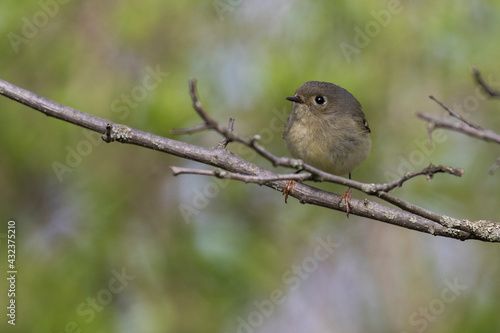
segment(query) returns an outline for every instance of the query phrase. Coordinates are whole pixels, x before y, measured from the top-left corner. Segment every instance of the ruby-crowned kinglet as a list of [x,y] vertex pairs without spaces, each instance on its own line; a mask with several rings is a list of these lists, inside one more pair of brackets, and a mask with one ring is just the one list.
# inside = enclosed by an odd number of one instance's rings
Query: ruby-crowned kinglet
[[[371,149],[370,130],[364,114],[358,101],[353,95],[343,88],[328,82],[308,81],[298,88],[295,95],[286,99],[293,102],[292,111],[288,119],[283,132],[283,137],[287,147],[292,156],[326,172],[338,175],[349,174],[364,161],[367,157]],[[349,210],[348,205],[349,193],[346,199],[347,212]]]

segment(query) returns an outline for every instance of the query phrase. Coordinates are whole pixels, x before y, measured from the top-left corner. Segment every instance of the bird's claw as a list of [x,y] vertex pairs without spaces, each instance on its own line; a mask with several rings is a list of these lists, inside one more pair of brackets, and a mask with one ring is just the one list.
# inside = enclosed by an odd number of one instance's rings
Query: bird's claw
[[283,195],[285,195],[285,203],[287,203],[288,195],[291,194],[293,195],[294,193],[296,182],[297,181],[292,180],[288,180],[285,187],[283,191]]
[[349,217],[350,210],[350,206],[349,203],[352,195],[352,191],[350,187],[344,194],[340,197],[339,204],[344,200],[345,202],[347,217]]

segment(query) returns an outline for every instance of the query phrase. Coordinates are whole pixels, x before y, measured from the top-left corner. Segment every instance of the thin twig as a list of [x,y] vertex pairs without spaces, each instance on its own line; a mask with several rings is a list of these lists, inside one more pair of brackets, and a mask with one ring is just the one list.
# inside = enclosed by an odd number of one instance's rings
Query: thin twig
[[478,130],[482,130],[482,128],[480,126],[468,121],[459,114],[456,112],[450,109],[442,103],[435,98],[435,97],[431,95],[429,98],[436,102],[452,116],[473,128],[477,129]]
[[488,173],[491,175],[493,175],[496,170],[500,167],[500,156],[490,168],[489,167]]
[[300,165],[301,161],[284,157],[277,157],[270,153],[265,148],[257,143],[261,136],[256,135],[250,138],[246,138],[238,135],[231,129],[222,127],[211,117],[207,113],[202,106],[197,93],[197,83],[196,79],[191,79],[189,82],[189,91],[193,107],[197,113],[203,120],[205,125],[205,129],[213,129],[228,140],[241,143],[255,150],[259,154],[270,161],[275,166],[280,166],[291,167],[300,170],[301,166]]
[[484,141],[491,142],[500,143],[500,135],[490,130],[482,129],[480,130],[469,126],[465,124],[453,121],[436,116],[428,113],[416,112],[416,116],[427,121],[432,125],[432,129],[442,128],[465,134],[469,136],[484,140]]
[[472,67],[472,71],[476,81],[490,97],[500,98],[500,91],[497,90],[488,85],[482,77],[479,71],[476,67]]
[[197,95],[196,86],[196,79],[189,79],[189,91],[192,102],[193,108],[204,122],[203,124],[198,125],[191,128],[183,129],[175,129],[171,130],[171,134],[189,134],[205,130],[214,129],[218,130],[218,125],[216,121],[204,110],[202,105]]
[[172,171],[174,176],[185,174],[190,174],[210,176],[214,176],[218,178],[226,179],[230,179],[242,181],[246,183],[255,183],[261,185],[274,181],[281,180],[291,180],[302,181],[307,180],[311,178],[311,174],[306,172],[298,174],[295,173],[291,174],[274,174],[270,176],[259,176],[247,175],[238,173],[234,173],[219,169],[211,170],[198,169],[186,168],[171,166]]
[[210,129],[205,123],[189,128],[183,129],[171,129],[170,133],[171,132],[173,134],[190,134],[201,131]]
[[416,177],[420,175],[425,175],[428,181],[430,181],[436,173],[444,173],[460,177],[463,175],[464,171],[462,168],[458,168],[447,166],[440,165],[436,166],[431,163],[425,168],[419,171],[411,172],[407,173],[402,177],[389,183],[385,184],[380,184],[373,186],[377,191],[381,191],[388,192],[397,187],[401,187],[403,183],[407,181],[412,178]]
[[196,87],[197,80],[193,78],[189,80],[189,90],[190,94],[193,104],[192,104],[194,109],[198,114],[204,121],[206,125],[210,128],[215,128],[217,127],[217,123],[203,108],[201,103],[198,98],[197,94]]
[[[224,135],[222,140],[221,141],[217,146],[217,148],[221,149],[225,149],[227,146],[232,140],[226,136]],[[235,119],[231,117],[229,120],[228,129],[229,132],[233,132],[234,125]]]
[[[436,166],[431,163],[430,165],[418,171],[407,173],[400,178],[388,183],[374,184],[376,183],[362,183],[354,180],[331,174],[330,174],[306,164],[299,160],[288,159],[289,161],[279,165],[291,167],[300,166],[300,169],[306,171],[310,172],[313,180],[318,181],[335,183],[356,189],[370,195],[376,195],[377,192],[388,192],[398,187],[401,187],[404,182],[421,175],[425,175],[430,181],[435,173],[444,173],[460,177],[464,174],[464,169],[440,165]],[[276,160],[282,160],[287,159],[282,157]]]

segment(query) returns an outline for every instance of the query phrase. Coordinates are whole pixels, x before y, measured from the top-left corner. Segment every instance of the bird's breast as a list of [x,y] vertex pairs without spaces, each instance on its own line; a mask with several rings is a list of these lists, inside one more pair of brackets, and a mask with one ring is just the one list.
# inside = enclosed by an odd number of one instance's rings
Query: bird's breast
[[285,128],[284,137],[287,147],[292,156],[302,160],[306,163],[324,171],[334,174],[341,175],[347,174],[356,168],[368,155],[371,145],[370,139],[368,133],[354,133],[346,129],[340,121],[336,122],[313,116],[302,117],[292,114]]

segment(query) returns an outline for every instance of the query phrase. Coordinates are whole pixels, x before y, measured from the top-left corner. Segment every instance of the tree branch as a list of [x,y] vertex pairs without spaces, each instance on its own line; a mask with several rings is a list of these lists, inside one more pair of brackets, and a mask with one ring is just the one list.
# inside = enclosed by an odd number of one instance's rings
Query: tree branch
[[[224,136],[220,143],[217,146],[217,148],[221,149],[225,149],[227,146],[231,141],[228,137]],[[228,129],[229,133],[233,131],[235,119],[231,117],[229,120]]]
[[255,183],[261,185],[263,185],[272,181],[281,180],[291,180],[302,181],[310,179],[311,175],[310,173],[303,173],[299,174],[295,173],[291,174],[275,174],[268,176],[252,175],[248,175],[237,173],[231,173],[221,169],[209,170],[186,168],[172,166],[170,167],[172,171],[174,176],[185,174],[194,174],[199,175],[212,176],[223,179],[230,179],[242,181],[246,183]]
[[484,140],[484,141],[491,142],[500,143],[500,135],[490,130],[482,129],[478,129],[470,126],[464,123],[459,122],[448,119],[444,119],[438,116],[426,113],[416,112],[416,116],[420,118],[429,122],[431,131],[435,129],[440,128],[446,129],[465,134],[472,137]]
[[490,97],[500,98],[500,91],[497,90],[489,86],[486,82],[482,77],[479,71],[476,67],[472,67],[472,70],[474,77],[476,81]]
[[[469,136],[491,142],[500,143],[500,135],[490,130],[486,130],[479,126],[463,118],[461,115],[450,109],[432,96],[428,96],[437,103],[453,117],[461,121],[460,123],[438,117],[433,115],[420,112],[416,112],[417,117],[428,121],[427,131],[428,129],[429,138],[432,138],[432,132],[437,128],[441,128],[450,130],[465,134]],[[476,79],[483,87],[483,88],[491,93],[496,93],[493,89],[486,84],[480,75],[477,68],[473,68]],[[500,158],[498,158],[494,164],[489,168],[488,173],[493,174],[500,166]]]
[[[434,100],[452,116],[461,121],[458,122],[438,117],[434,115],[420,112],[416,112],[416,116],[428,122],[427,130],[430,138],[432,137],[432,132],[437,128],[447,129],[489,142],[500,143],[500,135],[490,130],[487,130],[465,119],[460,115],[447,107],[432,96],[429,97]],[[488,171],[491,176],[500,166],[500,158],[498,158]],[[476,79],[482,80],[476,68],[477,74]],[[487,89],[492,89],[488,85]],[[485,84],[484,81],[480,81]]]
[[425,175],[428,181],[432,180],[433,176],[437,173],[445,173],[459,177],[463,175],[464,171],[463,169],[446,166],[441,165],[435,166],[431,163],[429,166],[419,171],[412,172],[407,173],[402,177],[390,183],[384,184],[374,185],[375,191],[381,191],[388,192],[397,187],[401,187],[403,183],[410,179],[421,175]]
[[[188,172],[257,183],[282,192],[286,185],[288,179],[303,180],[328,181],[352,187],[392,203],[402,209],[393,208],[367,200],[351,199],[350,214],[356,215],[426,233],[463,240],[472,239],[494,242],[500,242],[500,224],[489,221],[471,221],[457,219],[431,212],[396,197],[386,192],[402,185],[406,181],[419,175],[426,175],[429,180],[435,173],[442,172],[459,176],[464,172],[460,169],[430,165],[421,171],[407,174],[398,180],[387,184],[365,184],[323,172],[298,160],[285,157],[276,157],[257,143],[259,137],[245,138],[238,135],[232,130],[232,124],[227,129],[221,126],[205,112],[196,94],[196,85],[194,80],[190,81],[190,93],[193,103],[193,107],[205,123],[196,127],[197,130],[212,129],[219,133],[229,142],[238,142],[250,147],[274,164],[306,171],[300,174],[277,174],[247,161],[223,148],[205,148],[166,138],[118,124],[71,108],[49,100],[0,79],[0,94],[26,105],[45,114],[103,134],[103,140],[107,142],[117,141],[156,150],[216,167],[220,171],[196,171],[173,167],[173,173],[180,174]],[[298,182],[291,195],[301,202],[345,212],[345,207],[341,204],[339,195],[321,190]]]
[[480,126],[470,122],[461,116],[461,115],[454,111],[450,109],[442,103],[435,98],[435,97],[431,95],[429,98],[436,102],[438,104],[444,109],[453,117],[461,121],[469,126],[478,130],[482,130],[482,128]]
[[488,173],[491,175],[493,175],[496,170],[500,167],[500,158],[497,158],[497,159],[493,165],[489,168]]

